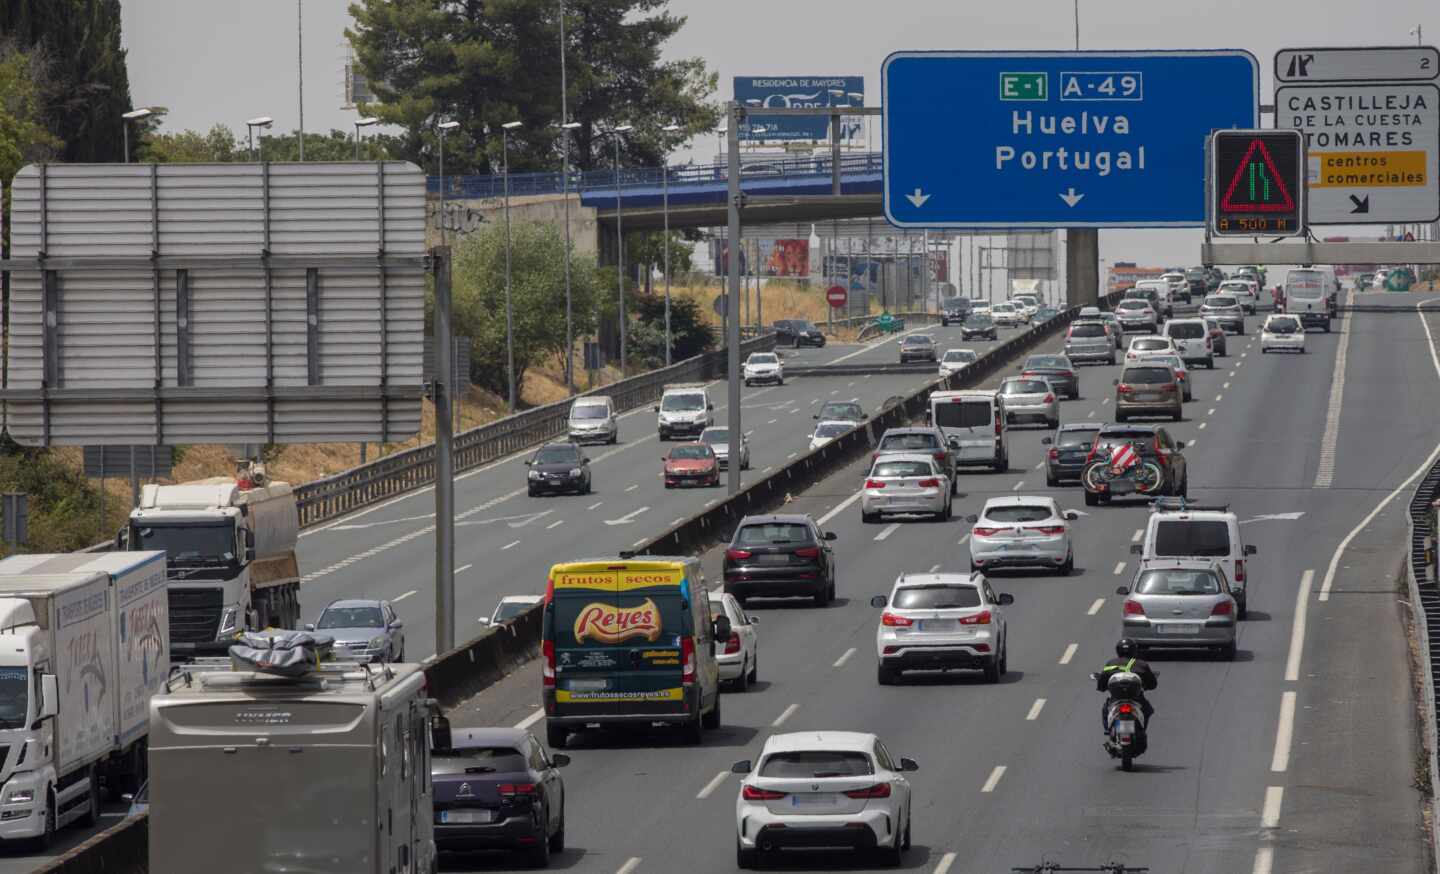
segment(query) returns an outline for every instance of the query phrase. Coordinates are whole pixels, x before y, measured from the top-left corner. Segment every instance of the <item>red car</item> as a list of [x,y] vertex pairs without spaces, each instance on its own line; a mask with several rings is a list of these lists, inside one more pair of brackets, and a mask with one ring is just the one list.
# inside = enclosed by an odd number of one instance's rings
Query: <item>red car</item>
[[679,486],[698,485],[719,486],[720,480],[718,460],[709,444],[700,443],[687,443],[673,447],[663,459],[665,488],[670,488]]

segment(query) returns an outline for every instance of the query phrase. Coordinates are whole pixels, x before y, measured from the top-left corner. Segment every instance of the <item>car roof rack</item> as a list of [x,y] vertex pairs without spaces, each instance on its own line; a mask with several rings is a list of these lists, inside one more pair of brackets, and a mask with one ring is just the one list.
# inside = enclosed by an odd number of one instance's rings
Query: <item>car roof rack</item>
[[1231,509],[1229,504],[1208,504],[1196,502],[1192,502],[1187,498],[1179,496],[1161,497],[1153,499],[1151,503],[1152,510],[1159,512],[1209,511],[1222,512],[1227,512]]

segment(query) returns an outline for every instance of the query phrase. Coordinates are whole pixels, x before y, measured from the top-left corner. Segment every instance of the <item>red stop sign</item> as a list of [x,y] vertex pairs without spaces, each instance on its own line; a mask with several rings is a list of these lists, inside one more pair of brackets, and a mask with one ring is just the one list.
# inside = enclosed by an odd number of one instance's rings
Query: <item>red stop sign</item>
[[834,285],[827,289],[826,294],[827,300],[832,307],[837,308],[843,307],[847,303],[848,295],[847,291],[842,285]]

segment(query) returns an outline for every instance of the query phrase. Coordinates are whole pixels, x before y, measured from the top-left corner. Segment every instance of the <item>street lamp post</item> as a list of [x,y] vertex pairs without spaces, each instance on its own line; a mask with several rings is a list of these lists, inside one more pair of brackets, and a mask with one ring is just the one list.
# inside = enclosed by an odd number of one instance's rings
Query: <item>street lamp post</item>
[[[255,128],[268,129],[273,125],[273,119],[268,116],[260,116],[262,117],[253,118],[246,121],[247,129],[247,136],[251,160],[257,160],[255,141]],[[263,153],[263,139],[261,150]]]
[[444,169],[444,146],[446,133],[460,126],[459,122],[451,120],[437,123],[438,139],[438,169],[440,190],[439,195],[439,225],[441,233],[441,245],[446,245],[446,218],[445,211],[446,189]]
[[619,334],[621,378],[626,375],[626,336],[625,287],[622,211],[620,168],[620,137],[634,128],[630,125],[620,125],[611,130],[614,146],[614,168],[616,192],[616,226]]
[[502,124],[502,142],[505,226],[506,230],[505,269],[506,338],[507,356],[508,409],[513,414],[516,409],[516,386],[513,347],[513,318],[511,270],[511,255],[512,247],[508,168],[508,137],[510,132],[523,126],[519,120]]
[[123,123],[122,130],[123,163],[130,163],[128,144],[128,130],[130,122],[146,118],[153,114],[153,110],[146,108],[141,108],[122,114]]
[[354,142],[354,160],[360,161],[360,128],[377,124],[379,119],[375,117],[362,117],[354,122],[355,137]]
[[572,303],[570,206],[568,185],[569,167],[570,130],[580,127],[579,123],[570,122],[568,116],[568,92],[565,17],[565,0],[559,0],[559,26],[562,117],[560,123],[562,134],[562,191],[565,232],[565,246],[566,355],[565,376],[568,393],[573,396],[576,392],[573,363],[573,324]]
[[[662,210],[664,226],[662,243],[664,247],[663,260],[665,295],[664,324],[665,328],[665,363],[667,367],[672,364],[671,298],[670,243],[668,217],[668,159],[662,163]],[[681,130],[680,126],[672,123],[661,128],[664,133],[674,133]]]

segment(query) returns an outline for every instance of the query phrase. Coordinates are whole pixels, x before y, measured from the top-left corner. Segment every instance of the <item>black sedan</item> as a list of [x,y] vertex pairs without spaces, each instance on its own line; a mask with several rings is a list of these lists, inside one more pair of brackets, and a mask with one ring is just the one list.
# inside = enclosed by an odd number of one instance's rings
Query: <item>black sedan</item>
[[1020,369],[1023,376],[1044,378],[1049,381],[1060,395],[1067,399],[1078,399],[1080,395],[1077,370],[1071,360],[1065,355],[1043,354],[1045,355],[1030,355]]
[[436,732],[436,744],[432,754],[431,772],[434,795],[435,835],[436,847],[441,853],[501,850],[522,851],[537,868],[547,866],[551,854],[563,851],[565,843],[565,786],[557,770],[570,762],[566,754],[549,755],[536,738],[525,729],[485,728]]
[[982,313],[971,313],[964,321],[961,328],[962,340],[968,340],[979,338],[987,338],[991,340],[998,340],[998,331],[990,315]]
[[587,495],[591,490],[591,472],[588,459],[577,444],[568,441],[543,445],[531,459],[525,462],[529,470],[527,476],[528,492],[531,497],[547,492],[572,492]]
[[962,324],[968,316],[971,310],[971,305],[968,299],[962,298],[956,298],[944,301],[941,316],[941,325],[947,327],[953,324]]
[[787,319],[775,321],[773,325],[777,344],[792,345],[797,348],[804,345],[811,345],[823,348],[826,342],[824,335],[814,324],[806,320],[795,320]]
[[1042,439],[1042,444],[1049,447],[1046,456],[1046,480],[1049,487],[1059,486],[1063,480],[1080,480],[1096,437],[1102,426],[1100,422],[1065,423],[1052,436]]

